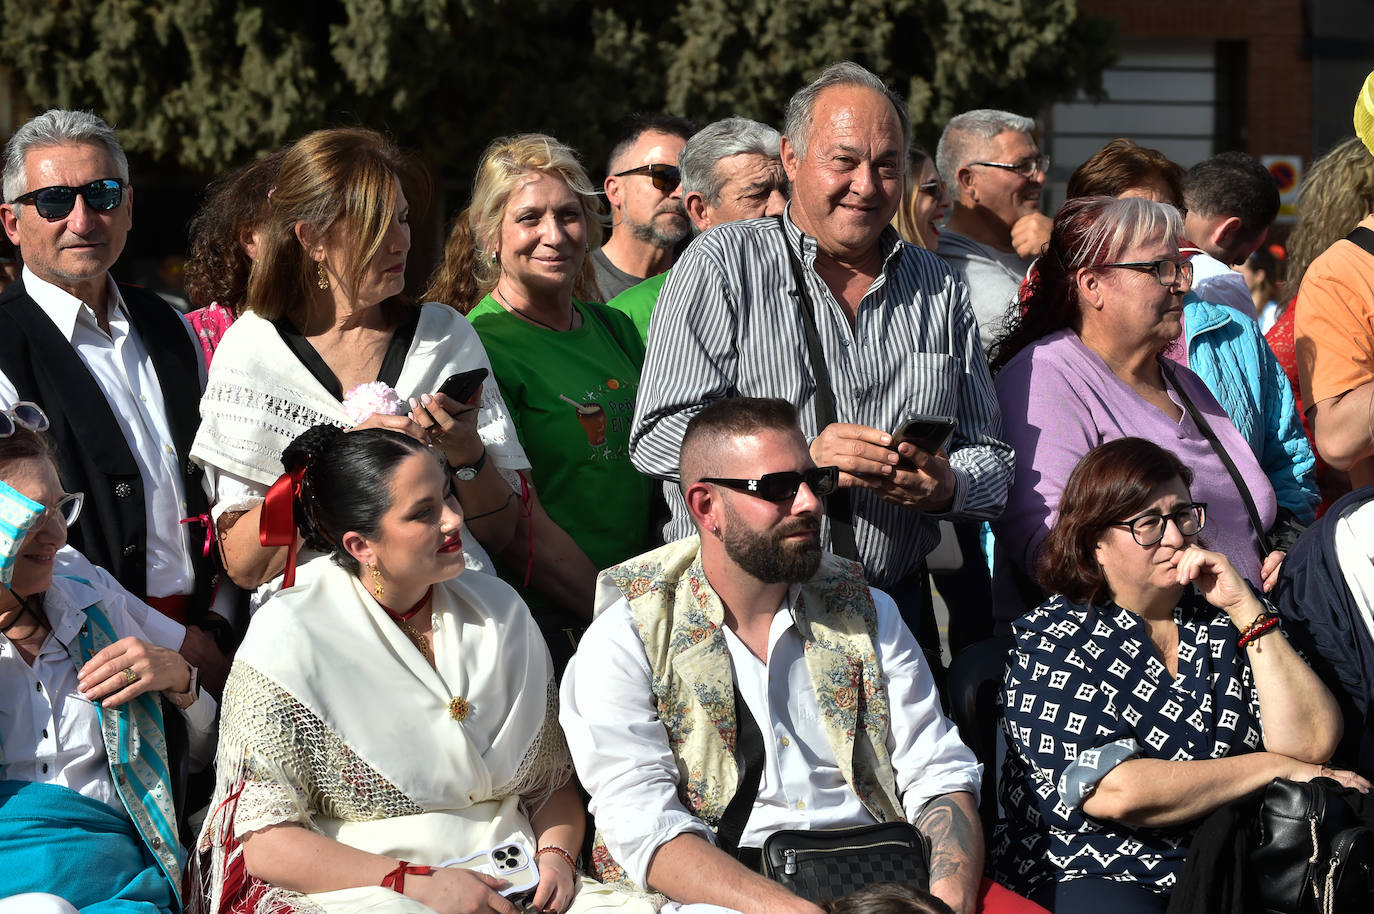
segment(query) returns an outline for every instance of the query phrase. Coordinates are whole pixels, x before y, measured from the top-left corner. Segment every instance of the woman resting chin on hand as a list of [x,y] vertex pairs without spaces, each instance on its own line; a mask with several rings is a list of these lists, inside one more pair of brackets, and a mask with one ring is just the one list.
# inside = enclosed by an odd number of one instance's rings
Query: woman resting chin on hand
[[1190,495],[1192,473],[1173,453],[1141,438],[1122,438],[1093,448],[1070,474],[1055,522],[1039,557],[1039,582],[1053,597],[1014,623],[1016,642],[1005,686],[1006,728],[1011,748],[1000,788],[1009,823],[993,853],[998,880],[1056,911],[1163,911],[1200,818],[1280,777],[1305,781],[1322,774],[1367,792],[1370,784],[1357,774],[1323,767],[1342,735],[1339,711],[1328,690],[1287,642],[1271,609],[1222,554],[1199,545],[1207,510]]

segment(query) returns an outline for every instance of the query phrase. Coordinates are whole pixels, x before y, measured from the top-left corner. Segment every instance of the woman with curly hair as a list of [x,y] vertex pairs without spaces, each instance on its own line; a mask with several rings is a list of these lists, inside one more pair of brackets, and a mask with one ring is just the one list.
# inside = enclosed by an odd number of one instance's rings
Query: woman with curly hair
[[269,196],[285,153],[283,148],[243,166],[211,185],[204,203],[190,224],[191,255],[186,265],[185,281],[186,291],[195,310],[187,315],[204,351],[207,368],[224,333],[242,311],[246,300],[250,270],[257,253],[263,224],[268,214]]

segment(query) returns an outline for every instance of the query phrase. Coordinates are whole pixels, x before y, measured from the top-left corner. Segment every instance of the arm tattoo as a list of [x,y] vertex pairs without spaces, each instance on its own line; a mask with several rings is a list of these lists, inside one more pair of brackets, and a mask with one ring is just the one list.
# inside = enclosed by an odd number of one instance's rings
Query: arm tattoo
[[965,813],[950,795],[933,798],[924,808],[914,824],[931,842],[930,881],[934,883],[942,879],[959,875],[961,869],[972,863],[976,853],[975,845],[978,840],[973,826]]

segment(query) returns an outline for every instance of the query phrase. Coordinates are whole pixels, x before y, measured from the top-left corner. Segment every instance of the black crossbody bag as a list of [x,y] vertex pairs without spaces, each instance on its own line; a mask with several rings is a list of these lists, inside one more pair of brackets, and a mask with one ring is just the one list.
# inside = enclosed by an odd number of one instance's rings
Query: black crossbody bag
[[765,840],[761,849],[741,848],[738,843],[756,799],[764,761],[763,736],[736,685],[734,694],[737,726],[737,761],[741,774],[739,788],[723,814],[717,828],[718,847],[807,900],[817,902],[826,898],[840,898],[875,882],[892,881],[911,883],[924,889],[929,887],[929,842],[921,832],[908,822],[893,822],[834,829],[776,831]]
[[1374,831],[1363,824],[1343,798],[1344,789],[1335,781],[1321,776],[1305,783],[1275,778],[1266,789],[1259,817],[1258,833],[1248,856],[1256,897],[1264,914],[1365,914],[1374,908]]

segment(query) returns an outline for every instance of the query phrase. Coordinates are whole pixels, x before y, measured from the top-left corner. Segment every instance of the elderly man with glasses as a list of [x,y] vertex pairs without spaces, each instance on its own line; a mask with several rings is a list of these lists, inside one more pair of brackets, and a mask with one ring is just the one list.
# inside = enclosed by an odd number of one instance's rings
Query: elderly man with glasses
[[684,206],[678,158],[686,141],[697,131],[694,123],[683,118],[659,114],[633,116],[610,152],[604,190],[612,215],[612,235],[607,242],[590,256],[602,296],[606,302],[644,280],[665,272],[672,264],[678,245],[687,238],[691,230]]
[[1040,197],[1050,160],[1041,154],[1032,134],[1035,125],[1032,119],[996,109],[978,109],[955,116],[947,125],[937,146],[936,163],[954,201],[947,228],[940,235],[938,253],[967,279],[984,349],[989,348],[1001,331],[1005,316],[1031,261],[1049,237],[1050,220],[1039,211]]
[[[189,449],[199,423],[199,397],[205,374],[201,350],[187,321],[158,296],[141,288],[117,284],[108,272],[123,250],[132,219],[132,194],[127,159],[112,128],[92,113],[52,109],[17,129],[6,148],[0,220],[25,262],[20,279],[0,293],[0,405],[32,400],[47,412],[65,486],[85,493],[85,511],[68,536],[78,574],[84,557],[109,572],[126,589],[177,623],[189,624],[181,648],[215,692],[227,673],[228,626],[209,612],[215,574],[210,558],[207,499],[198,467],[189,460]],[[219,646],[201,627],[219,629],[225,641]],[[151,613],[143,628],[170,623]]]
[[714,912],[820,914],[820,909],[754,870],[764,840],[776,830],[836,828],[906,820],[930,840],[929,889],[961,914],[973,912],[981,888],[983,843],[976,810],[981,768],[942,712],[930,668],[888,594],[866,586],[860,567],[822,551],[822,499],[834,496],[841,474],[836,466],[817,466],[790,403],[780,399],[736,397],[715,402],[693,416],[682,439],[680,485],[696,534],[606,570],[598,581],[597,614],[563,680],[560,720],[599,830],[591,865],[597,877],[630,890],[660,892],[672,902],[664,910],[705,903]]

